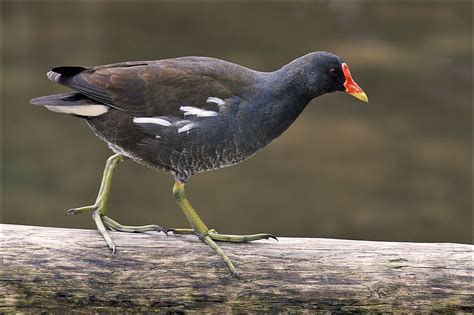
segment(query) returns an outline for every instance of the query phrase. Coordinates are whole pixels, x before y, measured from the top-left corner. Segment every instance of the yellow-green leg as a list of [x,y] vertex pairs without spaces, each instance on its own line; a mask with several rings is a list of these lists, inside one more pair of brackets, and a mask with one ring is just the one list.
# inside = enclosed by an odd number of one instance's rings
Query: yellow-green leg
[[69,215],[73,215],[86,212],[92,212],[92,216],[99,231],[110,249],[115,253],[115,246],[111,238],[106,229],[107,228],[111,230],[123,232],[142,232],[155,231],[168,233],[163,228],[157,225],[131,226],[123,225],[113,220],[105,215],[107,211],[113,173],[115,169],[124,159],[121,155],[116,154],[109,157],[106,163],[101,184],[97,198],[94,204],[90,206],[69,209],[66,214]]
[[195,234],[217,252],[217,253],[225,262],[234,276],[239,277],[239,276],[234,266],[228,257],[214,241],[235,242],[246,242],[272,238],[277,239],[274,235],[268,234],[238,235],[219,234],[213,229],[208,229],[207,227],[198,215],[186,197],[184,186],[184,183],[176,181],[173,188],[173,193],[178,204],[187,218],[193,229],[168,229],[175,234]]

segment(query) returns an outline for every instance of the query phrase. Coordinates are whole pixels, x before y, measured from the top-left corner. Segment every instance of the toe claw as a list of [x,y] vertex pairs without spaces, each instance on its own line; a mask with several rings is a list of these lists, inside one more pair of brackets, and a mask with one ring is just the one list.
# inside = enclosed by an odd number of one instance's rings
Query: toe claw
[[170,228],[166,230],[166,234],[170,233],[170,232],[174,234],[175,235],[190,235],[195,234],[193,229],[188,229],[174,228]]
[[267,236],[267,240],[271,238],[276,240],[278,243],[278,239],[275,235],[269,234]]
[[68,209],[66,212],[66,215],[74,215],[87,212],[94,211],[98,209],[98,207],[97,205],[93,205],[91,206],[87,206],[75,208]]
[[116,250],[116,246],[113,244],[111,245],[109,245],[109,247],[112,251],[112,254],[115,254]]
[[76,215],[77,213],[77,212],[76,208],[70,208],[72,209],[68,209],[65,214],[68,215]]
[[169,229],[165,229],[162,227],[158,225],[154,225],[153,228],[153,230],[159,233],[160,232],[162,232],[168,236]]
[[155,231],[160,232],[162,232],[166,234],[167,236],[168,234],[168,230],[163,228],[164,227],[162,227],[158,225],[157,226],[156,224]]

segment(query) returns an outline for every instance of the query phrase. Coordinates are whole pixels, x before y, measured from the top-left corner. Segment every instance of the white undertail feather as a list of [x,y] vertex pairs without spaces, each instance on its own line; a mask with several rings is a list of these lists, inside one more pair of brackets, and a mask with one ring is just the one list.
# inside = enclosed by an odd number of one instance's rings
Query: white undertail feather
[[89,105],[81,105],[63,106],[45,105],[46,108],[51,111],[60,113],[77,115],[80,116],[85,116],[92,117],[101,115],[107,112],[110,107],[104,105],[98,104],[93,104]]
[[155,117],[135,117],[133,120],[134,123],[147,123],[156,124],[164,126],[170,126],[171,124],[170,122],[164,119]]

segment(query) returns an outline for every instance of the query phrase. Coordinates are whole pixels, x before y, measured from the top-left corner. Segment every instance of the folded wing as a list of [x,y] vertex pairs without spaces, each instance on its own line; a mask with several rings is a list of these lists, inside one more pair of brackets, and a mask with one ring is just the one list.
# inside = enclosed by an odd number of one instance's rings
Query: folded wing
[[71,88],[96,102],[127,112],[134,116],[141,117],[166,116],[182,116],[181,107],[191,107],[204,110],[210,110],[215,109],[216,103],[206,101],[210,97],[223,100],[240,92],[234,89],[232,82],[227,80],[222,81],[212,74],[221,71],[218,64],[213,68],[209,68],[209,63],[200,62],[199,58],[188,57],[184,58],[142,62],[128,62],[95,67],[91,68],[85,67],[55,67],[48,73],[48,77],[53,81]]

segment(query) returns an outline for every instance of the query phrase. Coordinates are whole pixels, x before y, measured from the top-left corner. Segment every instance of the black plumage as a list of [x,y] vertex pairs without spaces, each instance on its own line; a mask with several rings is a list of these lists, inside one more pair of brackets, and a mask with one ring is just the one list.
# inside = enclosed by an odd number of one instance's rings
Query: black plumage
[[[56,67],[47,75],[51,80],[71,88],[78,92],[31,100],[33,104],[56,106],[99,104],[107,106],[107,110],[99,115],[83,116],[97,135],[107,143],[112,150],[145,165],[171,172],[179,181],[184,181],[196,173],[235,164],[247,158],[281,134],[295,120],[312,98],[334,91],[344,91],[345,77],[342,70],[342,61],[335,55],[324,52],[316,52],[304,56],[273,72],[259,72],[231,63],[216,59],[203,57],[186,57],[154,61],[127,62],[94,67]],[[329,73],[331,68],[336,69],[336,75]],[[140,118],[158,118],[153,121]]]

